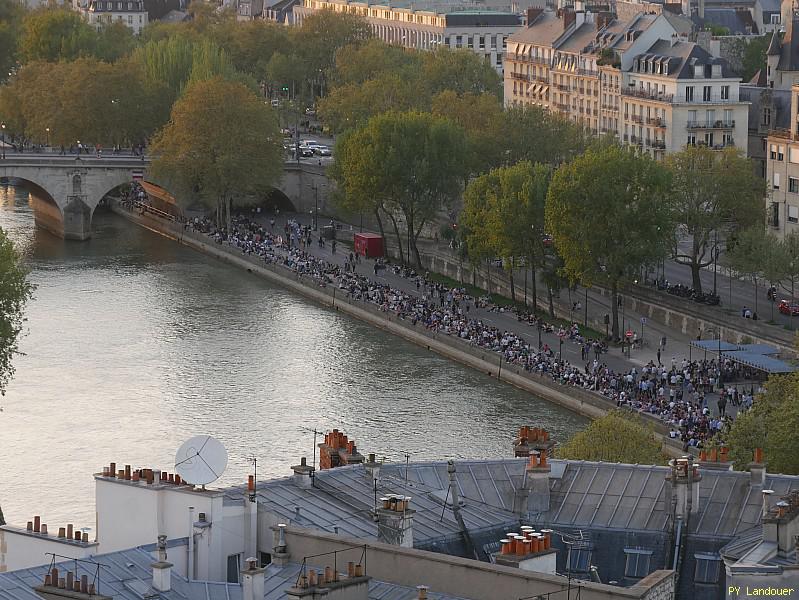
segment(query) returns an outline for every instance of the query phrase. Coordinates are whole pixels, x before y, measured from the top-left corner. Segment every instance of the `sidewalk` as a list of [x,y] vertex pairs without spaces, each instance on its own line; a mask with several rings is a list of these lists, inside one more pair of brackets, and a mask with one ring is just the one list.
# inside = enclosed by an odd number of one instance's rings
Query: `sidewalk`
[[[638,333],[639,340],[643,339],[644,345],[633,349],[629,360],[620,348],[613,347],[599,358],[616,372],[627,372],[634,367],[640,372],[642,367],[651,362],[657,364],[657,350],[661,337],[667,337],[666,346],[661,355],[661,362],[669,368],[673,363],[679,365],[683,359],[704,359],[705,355],[699,356],[689,346],[690,337],[660,325],[648,322],[641,328],[641,315],[627,311],[619,314],[620,326],[624,323],[630,329]],[[512,312],[503,313],[472,307],[470,317],[477,318],[502,330],[517,333],[533,345],[537,345],[539,332],[536,327],[519,321]],[[414,280],[395,275],[389,270],[382,271],[376,279],[373,268],[374,261],[365,259],[355,268],[358,273],[371,279],[381,281],[410,295],[419,295]],[[322,249],[315,243],[318,235],[314,235],[314,244],[306,251],[329,262],[343,266],[350,252],[350,247],[338,243],[337,253],[333,255],[329,241]],[[583,367],[587,361],[582,358],[580,344],[566,338],[562,344],[563,358],[576,366]],[[590,318],[599,319],[610,310],[606,299],[594,294],[589,291],[588,312]],[[302,214],[281,214],[275,222],[275,232],[282,229],[287,219],[293,219],[304,225],[312,225],[312,217]],[[561,342],[555,333],[541,332],[541,342],[549,346],[557,355]],[[707,404],[714,416],[718,416],[717,393],[707,394]],[[268,229],[271,214],[254,215]],[[339,242],[351,236],[348,224],[339,233]],[[735,416],[737,409],[728,402],[726,414]],[[584,302],[584,290],[580,289],[575,297]],[[583,318],[583,310],[576,322],[581,325]],[[328,223],[320,219],[320,227]],[[752,383],[746,382],[746,388],[751,387]],[[709,355],[707,359],[714,359],[715,355]],[[356,233],[358,228],[353,228],[352,233]]]

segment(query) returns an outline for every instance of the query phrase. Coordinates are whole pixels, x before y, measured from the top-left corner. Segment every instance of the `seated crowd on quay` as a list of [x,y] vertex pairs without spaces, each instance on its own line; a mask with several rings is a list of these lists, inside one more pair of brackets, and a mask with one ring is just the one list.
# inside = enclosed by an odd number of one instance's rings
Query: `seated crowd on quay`
[[[734,387],[722,390],[718,398],[719,417],[712,417],[707,396],[717,388],[720,375],[717,360],[678,361],[672,357],[670,365],[659,365],[651,362],[639,370],[632,365],[626,372],[617,372],[600,359],[607,348],[604,341],[589,339],[582,335],[578,324],[567,327],[550,323],[534,314],[526,313],[517,315],[519,321],[537,329],[540,320],[543,331],[556,334],[572,343],[581,345],[581,354],[586,363],[581,367],[559,357],[545,342],[540,348],[517,333],[504,331],[470,314],[477,308],[498,312],[515,312],[513,308],[500,307],[485,298],[473,298],[462,288],[449,288],[439,283],[434,283],[407,267],[389,265],[381,260],[374,261],[378,271],[389,267],[395,275],[411,280],[417,291],[416,295],[356,273],[355,266],[360,259],[350,254],[345,257],[344,266],[324,260],[306,251],[313,242],[311,229],[289,219],[276,234],[273,218],[266,227],[241,214],[234,219],[231,234],[215,226],[211,220],[196,218],[186,223],[189,228],[212,237],[217,243],[237,248],[244,254],[258,256],[267,263],[280,265],[298,274],[310,277],[323,287],[332,286],[344,291],[348,298],[369,303],[406,321],[434,332],[456,337],[473,346],[501,354],[505,362],[563,385],[574,386],[602,395],[618,406],[649,414],[671,428],[671,437],[680,439],[685,446],[703,447],[711,438],[723,438],[732,423],[732,417],[726,414],[727,402],[746,408],[751,406],[754,391],[741,393]],[[724,380],[731,381],[750,378],[752,374],[731,361],[724,361]]]

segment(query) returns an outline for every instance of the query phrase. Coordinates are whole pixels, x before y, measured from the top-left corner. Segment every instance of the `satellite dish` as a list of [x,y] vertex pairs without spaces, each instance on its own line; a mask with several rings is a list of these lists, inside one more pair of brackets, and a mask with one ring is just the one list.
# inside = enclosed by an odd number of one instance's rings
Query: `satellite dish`
[[207,485],[220,477],[226,468],[228,459],[224,446],[216,439],[207,435],[199,435],[188,440],[178,449],[175,459],[175,471],[186,482],[195,485]]

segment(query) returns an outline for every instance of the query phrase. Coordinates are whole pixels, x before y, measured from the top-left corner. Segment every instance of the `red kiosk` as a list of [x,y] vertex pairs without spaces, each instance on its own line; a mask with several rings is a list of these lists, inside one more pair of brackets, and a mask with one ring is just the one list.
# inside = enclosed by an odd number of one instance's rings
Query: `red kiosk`
[[375,258],[383,256],[384,252],[383,239],[381,235],[370,233],[356,233],[354,236],[354,247],[355,253],[368,258]]

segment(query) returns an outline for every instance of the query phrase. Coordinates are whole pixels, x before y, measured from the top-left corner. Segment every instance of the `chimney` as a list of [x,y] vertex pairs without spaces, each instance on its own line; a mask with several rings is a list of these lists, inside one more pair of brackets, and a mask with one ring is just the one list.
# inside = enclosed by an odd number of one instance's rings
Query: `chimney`
[[246,559],[246,568],[241,571],[242,579],[242,600],[263,600],[265,591],[264,568],[259,568],[257,559],[251,557]]
[[537,532],[530,526],[521,526],[521,533],[506,533],[504,538],[500,540],[500,552],[492,554],[495,564],[517,568],[527,571],[552,574],[556,574],[557,551],[551,547],[551,538],[552,530],[546,529]]
[[799,490],[794,490],[777,502],[775,507],[770,507],[770,500],[771,490],[763,490],[763,501],[764,516],[762,520],[763,534],[763,541],[776,543],[778,556],[785,558],[794,550],[796,538],[799,534]]
[[401,495],[389,495],[380,498],[381,506],[377,508],[378,532],[378,541],[385,543],[408,548],[413,548],[413,523],[415,511],[410,506],[412,498]]
[[546,449],[534,450],[529,456],[529,460],[525,469],[524,481],[522,489],[517,491],[516,512],[523,514],[529,512],[547,512],[550,507],[550,485],[549,480],[551,472],[551,467],[549,463]]
[[369,453],[367,461],[363,463],[367,475],[371,481],[375,481],[379,479],[381,464],[376,461],[376,455],[373,453]]
[[152,587],[159,592],[167,592],[171,590],[171,573],[172,563],[167,562],[166,543],[167,535],[159,535],[157,545],[158,557],[158,561],[154,562],[151,566],[153,570],[152,577]]
[[763,451],[760,447],[754,450],[753,461],[749,466],[750,474],[750,485],[753,487],[763,487],[765,483],[766,467]]
[[563,8],[562,11],[563,27],[564,31],[568,29],[576,20],[576,13],[569,8]]
[[[371,578],[365,575],[363,565],[349,562],[346,574],[338,572],[335,566],[325,566],[319,569],[311,568],[303,569],[294,586],[285,591],[288,600],[318,598],[322,597],[326,600],[369,600],[369,582]],[[246,595],[243,600],[249,600]]]
[[686,520],[688,515],[699,512],[699,484],[701,477],[698,466],[691,456],[684,456],[680,458],[672,459],[669,463],[670,470],[666,477],[671,484],[672,498],[675,508],[675,516]]
[[705,0],[698,0],[698,15],[701,20],[705,20]]
[[420,600],[427,600],[428,596],[427,592],[428,592],[429,587],[424,585],[421,585],[417,586],[417,599]]
[[544,12],[544,8],[527,8],[526,22],[528,27],[530,27],[540,15]]
[[283,523],[279,523],[276,528],[273,528],[275,538],[272,556],[272,563],[278,566],[285,566],[288,564],[290,556],[287,548],[287,544],[285,534],[286,524]]
[[313,485],[313,479],[315,471],[313,467],[307,465],[306,457],[302,457],[299,465],[292,466],[294,473],[293,480],[298,487],[305,488],[311,488]]
[[326,434],[323,442],[318,445],[320,450],[320,461],[319,468],[323,470],[351,464],[359,464],[364,462],[364,457],[358,452],[354,441],[349,439],[343,432],[334,429]]

